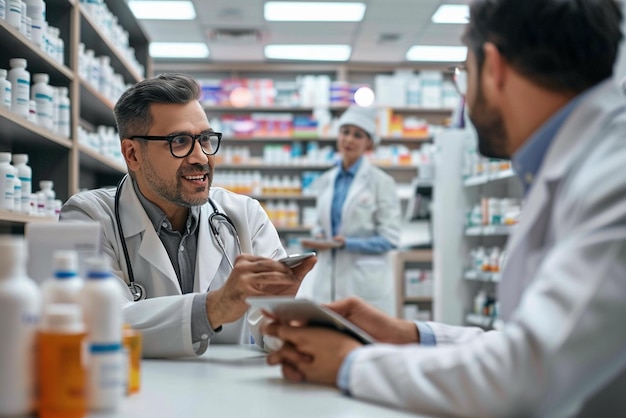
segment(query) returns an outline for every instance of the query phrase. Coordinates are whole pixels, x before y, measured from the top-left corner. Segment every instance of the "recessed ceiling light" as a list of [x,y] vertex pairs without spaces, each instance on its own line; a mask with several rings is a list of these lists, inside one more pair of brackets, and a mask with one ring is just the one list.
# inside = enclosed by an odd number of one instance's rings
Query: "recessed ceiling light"
[[359,2],[292,2],[270,1],[265,3],[264,8],[264,16],[266,21],[329,21],[356,22],[362,20],[366,9],[366,4]]
[[467,55],[467,48],[464,46],[413,46],[406,52],[406,60],[411,61],[434,62],[461,62],[465,60]]
[[297,45],[293,44],[289,45],[277,45],[266,45],[264,49],[265,57],[269,59],[300,60],[333,61],[347,61],[351,53],[351,47],[348,45]]
[[193,5],[191,1],[159,1],[137,0],[129,0],[128,4],[131,10],[137,19],[154,20],[192,20],[196,18],[196,13]]
[[209,56],[209,51],[207,46],[205,43],[197,42],[151,42],[149,48],[150,56],[156,58],[205,58]]
[[449,24],[464,24],[468,23],[469,19],[469,6],[462,4],[445,4],[440,6],[436,11],[431,18],[432,23]]

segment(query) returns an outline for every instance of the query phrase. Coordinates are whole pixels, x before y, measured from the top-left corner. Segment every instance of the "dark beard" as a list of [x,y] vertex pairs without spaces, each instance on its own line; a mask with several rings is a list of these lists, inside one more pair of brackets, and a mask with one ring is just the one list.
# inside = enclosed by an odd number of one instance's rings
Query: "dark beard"
[[479,83],[477,96],[471,111],[469,117],[475,128],[478,136],[478,149],[480,154],[488,158],[508,159],[510,156],[506,149],[507,140],[501,113],[497,108],[489,106],[484,97],[481,87]]

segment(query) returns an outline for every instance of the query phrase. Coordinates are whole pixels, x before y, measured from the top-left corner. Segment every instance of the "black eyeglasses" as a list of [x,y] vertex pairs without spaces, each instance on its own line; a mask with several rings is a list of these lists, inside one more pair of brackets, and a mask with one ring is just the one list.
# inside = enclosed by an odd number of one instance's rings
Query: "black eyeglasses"
[[207,132],[196,135],[182,134],[177,134],[165,136],[142,136],[138,135],[129,137],[128,139],[142,139],[152,141],[168,141],[171,155],[177,158],[185,158],[193,152],[196,140],[197,140],[204,154],[208,156],[216,154],[219,148],[222,136],[222,133],[218,132]]

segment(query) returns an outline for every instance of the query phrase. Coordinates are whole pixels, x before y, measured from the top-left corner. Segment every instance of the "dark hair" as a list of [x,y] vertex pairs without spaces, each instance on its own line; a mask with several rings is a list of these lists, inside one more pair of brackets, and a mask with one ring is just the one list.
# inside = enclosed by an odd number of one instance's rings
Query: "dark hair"
[[124,92],[114,107],[114,112],[120,139],[127,138],[133,135],[146,135],[152,124],[152,118],[149,106],[154,103],[185,104],[193,100],[198,100],[200,96],[200,88],[197,81],[188,75],[180,73],[166,73],[138,82]]
[[580,92],[611,76],[622,36],[621,30],[622,12],[619,4],[614,0],[477,0],[470,6],[470,21],[462,38],[477,58],[478,68],[481,68],[484,59],[482,46],[486,42],[492,42],[511,65],[521,74],[542,87],[556,91]]

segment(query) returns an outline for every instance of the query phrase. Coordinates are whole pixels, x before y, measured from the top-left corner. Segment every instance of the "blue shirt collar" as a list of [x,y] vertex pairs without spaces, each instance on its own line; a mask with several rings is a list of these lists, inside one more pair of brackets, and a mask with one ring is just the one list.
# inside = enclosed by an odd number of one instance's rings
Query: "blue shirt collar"
[[541,167],[544,159],[551,144],[562,126],[570,115],[581,101],[584,96],[592,89],[588,89],[571,100],[557,112],[534,133],[529,138],[522,146],[512,157],[513,166],[517,175],[521,180],[526,193],[529,190]]
[[353,176],[355,176],[362,163],[364,157],[360,157],[353,165],[346,169],[343,168],[341,159],[337,164],[339,169],[339,174],[349,174]]

